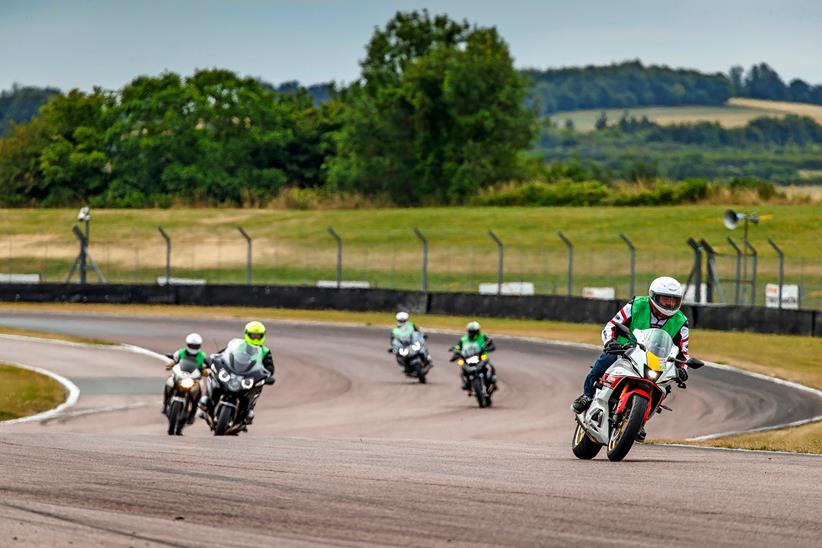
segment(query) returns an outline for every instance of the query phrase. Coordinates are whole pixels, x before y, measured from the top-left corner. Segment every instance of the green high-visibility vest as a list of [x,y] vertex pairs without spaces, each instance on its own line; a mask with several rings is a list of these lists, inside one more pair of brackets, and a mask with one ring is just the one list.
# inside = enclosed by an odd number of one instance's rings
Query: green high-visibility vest
[[[636,329],[643,330],[651,328],[651,314],[650,297],[646,296],[636,296],[632,303],[631,316],[631,323],[630,327],[632,331]],[[684,325],[688,321],[683,312],[679,310],[660,327],[674,339]],[[630,341],[622,336],[618,336],[616,341],[623,345]]]
[[466,348],[466,346],[472,345],[476,345],[481,351],[485,349],[486,338],[484,333],[480,333],[477,337],[477,339],[473,341],[469,339],[468,335],[463,335],[460,340],[459,345],[461,350]]
[[396,327],[392,329],[392,337],[399,340],[410,338],[415,329],[413,322],[407,321],[404,325],[400,327]]
[[180,363],[185,359],[194,359],[199,370],[202,370],[204,365],[206,355],[203,351],[199,351],[195,356],[191,356],[187,351],[186,346],[177,351]]

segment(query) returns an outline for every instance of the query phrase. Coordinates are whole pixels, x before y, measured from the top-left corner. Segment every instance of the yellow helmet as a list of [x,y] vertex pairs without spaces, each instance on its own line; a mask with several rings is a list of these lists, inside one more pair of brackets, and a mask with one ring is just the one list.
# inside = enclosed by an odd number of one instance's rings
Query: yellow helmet
[[260,321],[252,321],[247,323],[244,330],[246,343],[253,346],[262,346],[265,338],[266,328]]

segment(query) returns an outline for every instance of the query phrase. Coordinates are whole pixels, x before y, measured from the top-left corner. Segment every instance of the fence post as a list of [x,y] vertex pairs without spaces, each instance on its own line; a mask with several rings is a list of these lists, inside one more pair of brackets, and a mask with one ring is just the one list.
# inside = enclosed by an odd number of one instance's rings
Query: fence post
[[782,294],[784,278],[784,254],[780,248],[769,238],[768,242],[774,249],[777,253],[779,257],[779,278],[778,282],[779,286],[778,297],[779,301],[778,308],[781,309],[782,307]]
[[79,266],[79,282],[82,286],[86,284],[87,270],[87,260],[86,256],[87,252],[87,240],[82,231],[74,224],[72,231],[79,241],[80,249],[77,257],[70,270],[66,279],[66,283],[68,283],[72,277],[75,271]]
[[247,242],[247,258],[246,273],[247,285],[252,285],[252,239],[243,228],[238,226],[237,229],[246,240]]
[[427,274],[428,252],[428,241],[420,230],[416,227],[414,227],[414,231],[416,235],[420,240],[423,246],[422,267],[422,292],[428,292]]
[[758,258],[758,254],[756,250],[747,239],[744,242],[745,246],[750,250],[752,258],[751,292],[751,301],[750,305],[755,307],[756,303],[756,282],[757,276]]
[[337,255],[336,278],[336,283],[337,289],[341,289],[342,273],[342,239],[338,234],[333,228],[329,226],[327,230],[330,235],[336,240],[337,246]]
[[568,296],[572,296],[573,290],[573,253],[574,251],[572,243],[569,241],[561,231],[557,232],[559,237],[564,243],[567,247],[568,251],[568,270],[567,293]]
[[497,294],[500,295],[502,290],[503,278],[504,254],[504,246],[501,240],[497,237],[493,231],[489,229],[488,232],[490,236],[496,243],[498,247],[498,274],[497,278],[498,282],[498,289]]
[[630,240],[622,233],[620,233],[620,237],[627,245],[629,249],[630,259],[630,276],[629,293],[628,297],[632,299],[635,295],[634,291],[635,289],[635,262],[636,250],[634,246]]
[[161,226],[158,226],[158,229],[162,236],[165,240],[166,244],[166,264],[165,271],[166,285],[171,285],[170,278],[171,280],[170,256],[171,258],[171,239]]
[[727,240],[734,250],[736,254],[735,289],[735,299],[734,304],[739,307],[740,301],[740,290],[741,268],[742,251],[729,236]]
[[694,250],[694,265],[686,283],[686,292],[688,285],[689,287],[693,278],[695,285],[694,300],[696,304],[701,304],[701,267],[702,263],[701,254],[701,249],[698,243],[693,238],[689,237],[686,243]]

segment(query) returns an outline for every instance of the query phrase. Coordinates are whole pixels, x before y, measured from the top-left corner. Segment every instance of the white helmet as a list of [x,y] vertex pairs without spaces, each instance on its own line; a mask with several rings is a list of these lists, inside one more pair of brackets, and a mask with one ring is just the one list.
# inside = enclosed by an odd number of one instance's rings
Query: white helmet
[[407,322],[409,318],[409,314],[406,312],[398,312],[395,317],[396,320],[398,325],[402,325],[406,323]]
[[[654,309],[664,316],[669,317],[675,314],[679,309],[681,305],[684,293],[684,289],[680,283],[675,279],[671,277],[659,277],[652,282],[649,288],[649,295],[651,304]],[[660,297],[671,297],[674,301],[666,306],[660,303]]]
[[202,338],[199,334],[195,333],[191,333],[185,338],[186,347],[187,351],[191,354],[197,354],[200,350],[202,346],[203,342]]

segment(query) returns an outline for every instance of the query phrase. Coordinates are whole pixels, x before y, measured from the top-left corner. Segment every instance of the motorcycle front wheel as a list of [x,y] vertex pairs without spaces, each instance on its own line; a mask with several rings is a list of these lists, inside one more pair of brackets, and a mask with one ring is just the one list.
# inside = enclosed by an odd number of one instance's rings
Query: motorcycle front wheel
[[426,373],[423,366],[421,361],[417,360],[414,364],[414,369],[416,376],[421,384],[426,384],[427,380],[426,377]]
[[484,383],[481,377],[478,376],[473,379],[473,389],[480,408],[484,408],[487,406]]
[[168,435],[177,435],[177,425],[179,421],[182,421],[183,409],[183,402],[175,401],[170,404],[167,414],[168,422],[168,429],[167,431]]
[[214,433],[216,436],[220,436],[224,435],[228,428],[232,417],[233,409],[227,405],[223,405],[219,409],[214,429]]
[[621,461],[629,452],[644,421],[648,400],[636,394],[634,394],[631,398],[621,420],[612,431],[608,446],[607,457],[612,461]]
[[581,426],[577,421],[572,442],[572,451],[577,458],[585,460],[592,459],[598,454],[602,447],[601,445],[592,441]]

